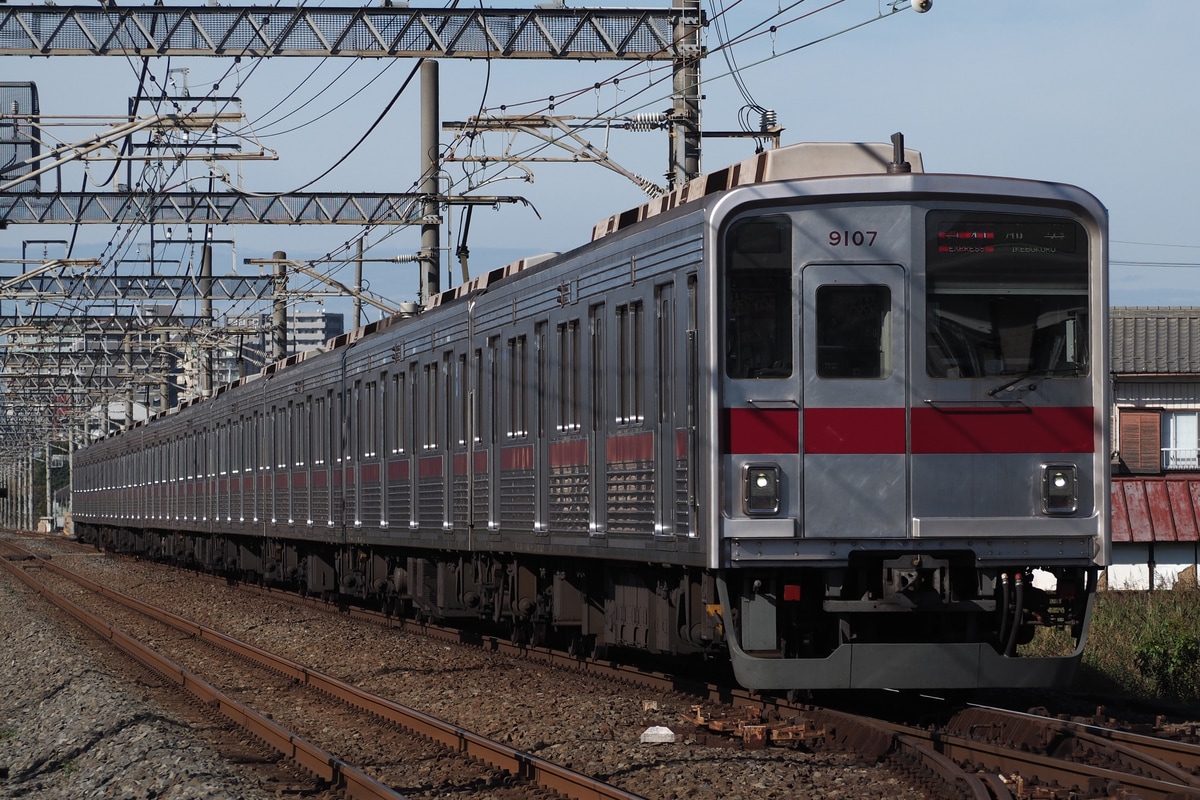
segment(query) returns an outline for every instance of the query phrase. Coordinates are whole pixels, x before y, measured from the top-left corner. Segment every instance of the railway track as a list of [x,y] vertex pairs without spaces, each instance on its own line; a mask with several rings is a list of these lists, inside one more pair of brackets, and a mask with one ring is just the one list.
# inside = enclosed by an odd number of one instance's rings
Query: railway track
[[[183,688],[324,784],[337,788],[353,800],[394,800],[407,796],[396,787],[429,782],[413,765],[413,761],[440,761],[448,754],[453,763],[439,767],[440,779],[459,787],[473,783],[486,788],[491,796],[509,798],[544,797],[547,790],[561,797],[595,800],[635,800],[635,795],[372,694],[108,588],[5,542],[3,566],[33,589],[144,666]],[[339,755],[316,741],[317,734],[330,730],[353,730],[352,749]],[[404,761],[396,762],[393,753],[406,753]],[[304,713],[289,715],[288,710],[301,708]],[[279,720],[292,718],[287,727]]]
[[[534,660],[626,684],[687,694],[692,703],[701,702],[689,736],[703,736],[715,714],[741,715],[747,724],[732,727],[740,748],[774,744],[772,731],[794,728],[797,719],[819,734],[820,746],[850,750],[869,763],[878,761],[934,796],[977,798],[1138,797],[1146,799],[1200,797],[1197,776],[1200,752],[1196,745],[1106,728],[1092,721],[1054,719],[996,709],[968,708],[935,731],[807,705],[791,704],[777,698],[758,696],[726,686],[704,685],[670,676],[512,643],[501,639],[411,623],[358,609],[340,609],[318,600],[287,597],[293,602],[392,628],[410,627],[437,639],[473,644],[485,650],[525,660]],[[238,588],[279,598],[281,593],[253,587]]]

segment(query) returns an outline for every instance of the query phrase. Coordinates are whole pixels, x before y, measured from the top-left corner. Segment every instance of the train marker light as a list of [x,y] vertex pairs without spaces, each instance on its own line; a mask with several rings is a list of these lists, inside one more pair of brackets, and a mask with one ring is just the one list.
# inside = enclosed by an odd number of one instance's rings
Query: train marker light
[[747,464],[744,468],[744,491],[743,498],[744,512],[748,515],[755,516],[774,515],[780,511],[780,469],[778,465]]
[[1078,503],[1078,484],[1077,467],[1073,464],[1049,464],[1043,465],[1042,488],[1044,514],[1070,514],[1076,511]]

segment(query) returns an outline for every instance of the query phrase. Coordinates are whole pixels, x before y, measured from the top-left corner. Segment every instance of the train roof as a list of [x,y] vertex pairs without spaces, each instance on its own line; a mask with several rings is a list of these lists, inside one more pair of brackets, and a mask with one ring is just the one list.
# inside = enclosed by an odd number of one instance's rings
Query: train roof
[[[828,177],[842,175],[889,173],[894,163],[896,150],[895,143],[799,143],[762,152],[746,160],[700,176],[661,197],[603,220],[593,227],[592,242],[644,220],[715,193],[740,186],[773,181]],[[435,295],[426,302],[422,310],[427,310],[485,289],[492,284],[552,259],[561,253],[548,253],[521,259],[490,271],[458,286]],[[905,148],[903,157],[911,172],[924,172],[920,151]]]
[[[783,180],[807,179],[860,174],[886,174],[893,171],[895,145],[882,143],[800,143],[761,152],[741,162],[698,177],[662,196],[636,207],[602,220],[593,227],[592,242],[644,220],[711,194],[740,186]],[[911,172],[924,172],[920,151],[904,148],[904,159]]]

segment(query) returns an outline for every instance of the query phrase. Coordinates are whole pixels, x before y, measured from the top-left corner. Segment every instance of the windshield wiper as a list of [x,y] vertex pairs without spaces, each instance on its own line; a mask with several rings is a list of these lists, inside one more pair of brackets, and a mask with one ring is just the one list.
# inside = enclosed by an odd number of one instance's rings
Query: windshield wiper
[[[988,396],[993,396],[1012,387],[1029,378],[1037,376],[1049,377],[1062,374],[1072,374],[1078,376],[1080,372],[1080,365],[1074,365],[1069,367],[1049,368],[1036,368],[1025,371],[1014,378],[988,391]],[[1031,384],[1029,388],[1034,389],[1035,385]]]

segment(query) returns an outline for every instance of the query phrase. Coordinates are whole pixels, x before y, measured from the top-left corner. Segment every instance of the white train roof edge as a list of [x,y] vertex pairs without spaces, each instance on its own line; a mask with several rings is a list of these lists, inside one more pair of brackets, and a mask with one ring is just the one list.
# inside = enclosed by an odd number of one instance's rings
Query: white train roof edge
[[[846,175],[888,173],[895,151],[895,145],[888,143],[809,142],[790,145],[762,152],[740,162],[697,177],[671,192],[632,209],[608,217],[594,225],[591,242],[638,222],[714,193],[746,185],[792,179],[819,178]],[[542,263],[562,253],[552,252],[523,258],[482,274],[467,282],[432,296],[420,308],[425,311],[485,289],[491,284]],[[904,157],[912,172],[924,172],[920,151],[904,148]]]
[[[733,165],[700,176],[664,195],[627,211],[607,217],[594,226],[592,242],[632,225],[704,196],[740,186],[776,181],[862,174],[887,174],[893,159],[894,145],[887,143],[861,143],[828,142],[824,143],[800,143],[765,151]],[[904,158],[913,173],[924,172],[920,151],[904,148]]]

